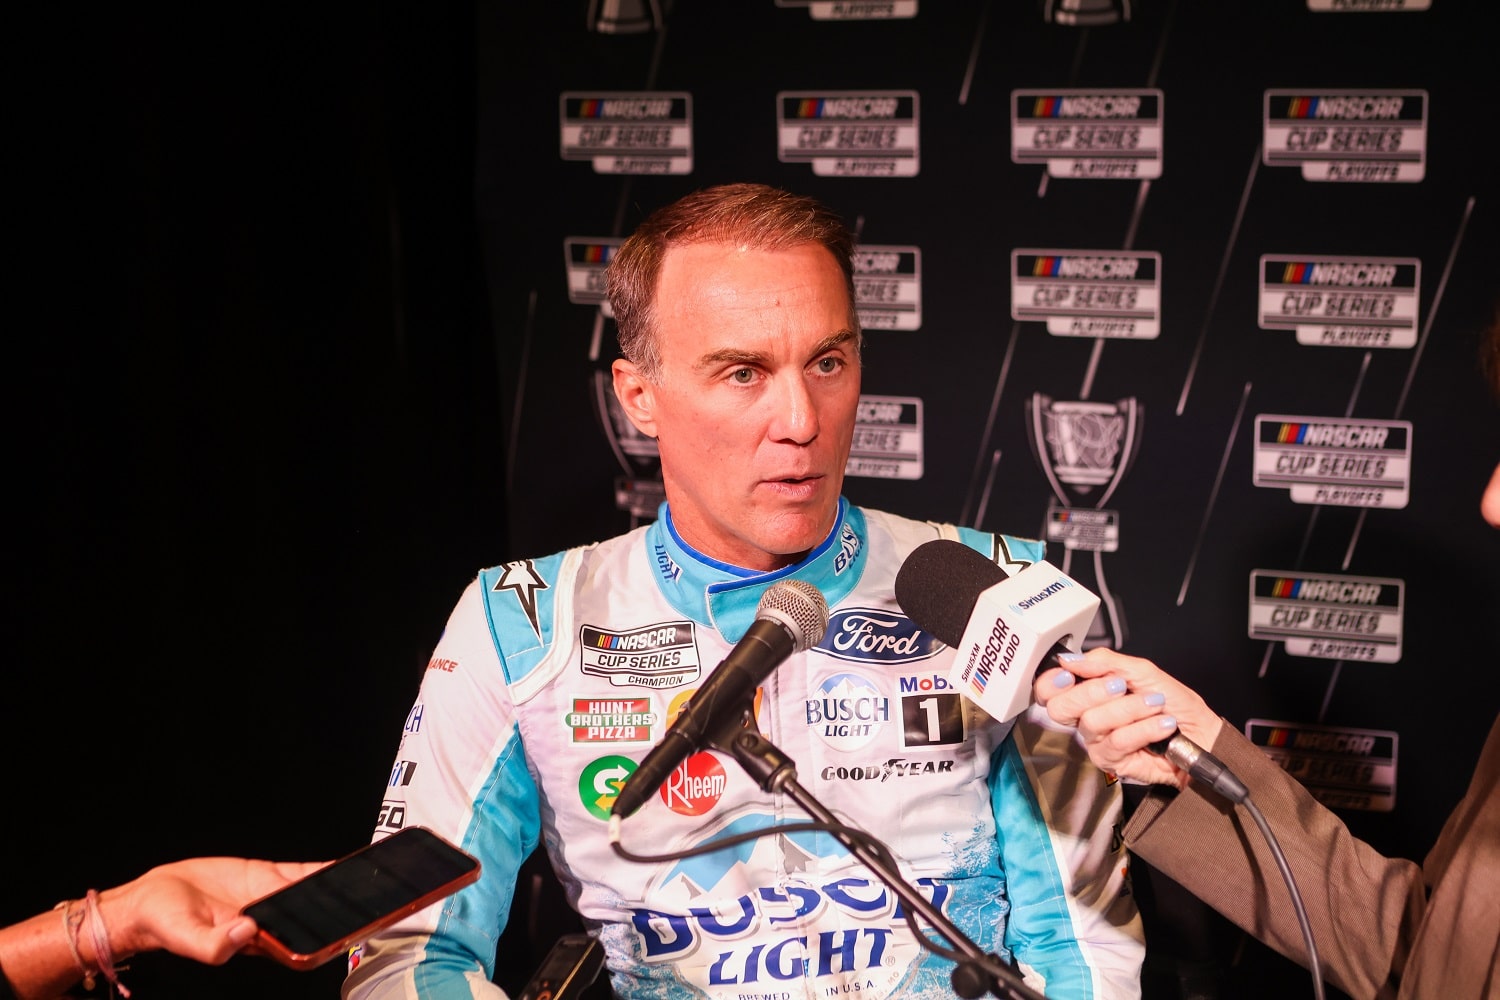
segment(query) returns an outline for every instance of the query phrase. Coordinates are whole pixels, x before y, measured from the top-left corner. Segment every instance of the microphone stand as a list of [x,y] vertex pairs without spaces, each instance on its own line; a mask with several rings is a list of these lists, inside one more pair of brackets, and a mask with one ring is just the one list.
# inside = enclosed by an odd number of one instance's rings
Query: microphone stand
[[988,955],[903,878],[900,872],[862,839],[850,836],[837,818],[797,781],[795,763],[761,734],[755,724],[752,700],[748,697],[738,719],[726,713],[726,723],[718,730],[709,730],[704,746],[732,755],[765,792],[785,792],[815,820],[831,825],[828,832],[846,846],[892,890],[910,911],[919,914],[967,958],[958,962],[951,978],[957,995],[972,1000],[988,993],[1011,1000],[1047,1000],[1046,996],[1030,987],[995,955]]

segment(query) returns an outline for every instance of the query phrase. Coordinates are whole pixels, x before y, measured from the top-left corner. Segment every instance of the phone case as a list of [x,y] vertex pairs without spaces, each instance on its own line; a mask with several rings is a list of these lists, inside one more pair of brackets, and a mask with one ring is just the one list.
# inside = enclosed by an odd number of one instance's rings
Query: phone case
[[596,938],[584,933],[576,933],[560,936],[516,1000],[574,1000],[595,981],[603,965],[604,955],[602,946]]
[[294,969],[306,970],[318,967],[366,937],[478,880],[481,869],[478,860],[424,827],[410,827],[359,849],[299,880],[244,906],[241,911],[257,919],[258,929],[254,949]]

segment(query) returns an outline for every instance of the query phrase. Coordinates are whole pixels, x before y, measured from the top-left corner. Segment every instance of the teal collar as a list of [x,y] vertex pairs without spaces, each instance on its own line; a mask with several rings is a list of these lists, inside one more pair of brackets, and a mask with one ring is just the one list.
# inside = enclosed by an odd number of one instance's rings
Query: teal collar
[[867,533],[863,513],[841,496],[836,521],[827,537],[799,563],[765,574],[714,560],[692,548],[675,532],[667,502],[662,503],[645,536],[648,557],[656,569],[655,578],[660,589],[677,611],[699,623],[716,629],[728,643],[737,643],[754,621],[762,595],[771,584],[791,577],[816,585],[832,608],[852,591],[862,575],[867,555]]

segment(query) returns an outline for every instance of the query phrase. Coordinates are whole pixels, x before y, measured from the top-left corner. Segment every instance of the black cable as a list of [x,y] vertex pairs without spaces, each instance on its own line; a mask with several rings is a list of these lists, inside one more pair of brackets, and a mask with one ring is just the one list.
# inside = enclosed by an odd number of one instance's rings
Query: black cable
[[1289,865],[1278,841],[1265,818],[1247,793],[1240,801],[1261,831],[1285,882],[1300,924],[1308,954],[1307,966],[1313,976],[1314,996],[1322,1000],[1325,995],[1319,959],[1310,922],[1305,909],[1303,901]]
[[1324,1000],[1324,989],[1319,960],[1312,930],[1298,887],[1279,843],[1263,814],[1251,799],[1249,788],[1219,759],[1179,733],[1174,733],[1171,737],[1149,745],[1147,749],[1170,760],[1177,767],[1187,772],[1196,781],[1212,789],[1232,803],[1243,805],[1261,831],[1285,882],[1295,910],[1308,952],[1308,967],[1313,977],[1315,998]]

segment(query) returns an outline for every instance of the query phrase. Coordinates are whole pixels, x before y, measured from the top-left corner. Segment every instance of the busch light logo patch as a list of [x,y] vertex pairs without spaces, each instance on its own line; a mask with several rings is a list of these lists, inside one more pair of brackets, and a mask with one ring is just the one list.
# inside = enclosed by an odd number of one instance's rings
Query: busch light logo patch
[[871,743],[891,718],[890,700],[879,687],[863,676],[852,672],[841,672],[826,678],[806,701],[806,722],[828,746],[836,750],[851,751],[861,749]]
[[856,607],[840,610],[831,617],[823,638],[816,648],[844,660],[890,663],[905,663],[930,658],[944,647],[940,641],[922,630],[903,614],[886,610]]
[[[902,901],[877,879],[851,868],[840,854],[826,855],[828,838],[798,833],[764,838],[686,858],[646,890],[653,906],[631,905],[630,922],[642,959],[649,965],[668,965],[679,988],[714,1000],[854,996],[869,1000],[950,994],[951,967],[913,969],[926,952],[913,937]],[[915,878],[912,886],[933,909],[947,914],[953,903],[954,888],[937,879]],[[713,839],[760,830],[774,822],[769,815],[740,815],[712,834]],[[786,866],[793,857],[800,867],[787,873]],[[784,872],[770,880],[763,873]]]
[[846,521],[842,526],[840,532],[840,549],[835,558],[835,575],[841,575],[853,565],[861,552],[862,544],[858,535]]

